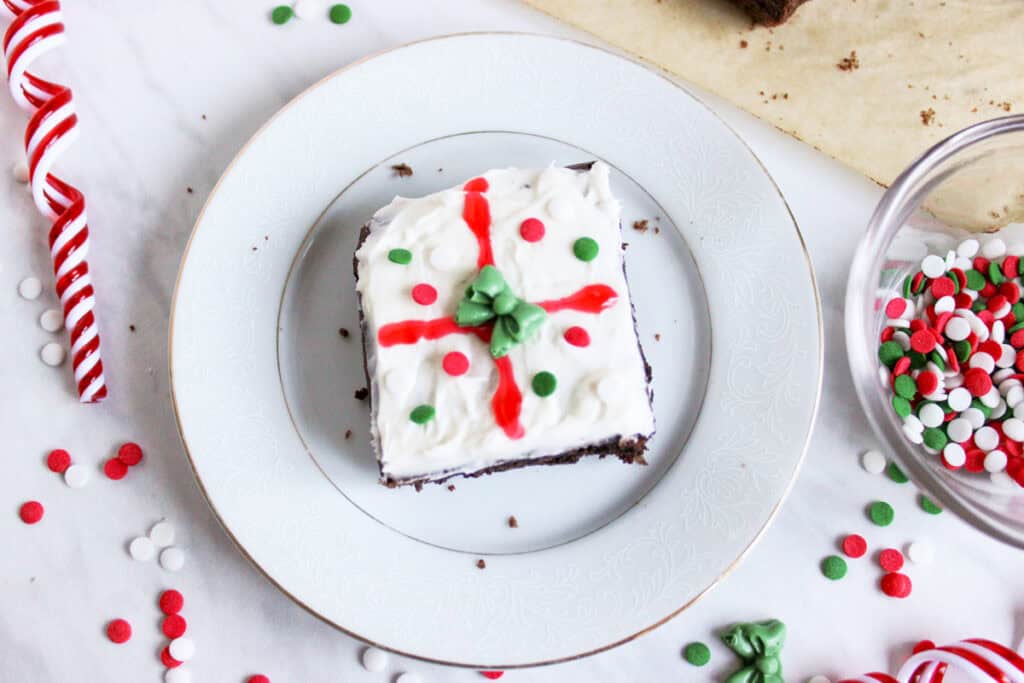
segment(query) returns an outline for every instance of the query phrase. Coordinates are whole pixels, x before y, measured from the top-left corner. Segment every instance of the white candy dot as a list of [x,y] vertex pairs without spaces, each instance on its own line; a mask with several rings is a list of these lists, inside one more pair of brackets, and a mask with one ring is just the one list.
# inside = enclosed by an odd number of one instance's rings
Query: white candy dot
[[32,277],[26,277],[19,283],[18,288],[19,295],[23,298],[29,300],[33,300],[39,297],[42,292],[42,283],[38,278]]
[[972,407],[962,411],[961,416],[969,422],[972,430],[980,429],[985,424],[986,420],[984,413],[977,408]]
[[897,342],[905,352],[911,349],[910,336],[906,332],[902,331],[898,331],[893,334],[892,340]]
[[368,647],[362,652],[361,661],[364,668],[370,672],[379,672],[384,670],[388,662],[388,654],[378,648]]
[[958,256],[954,263],[954,267],[959,268],[965,271],[970,270],[973,266],[972,259],[961,256]]
[[[183,568],[185,561],[185,554],[180,548],[174,547],[167,547],[160,553],[159,560],[161,567],[170,572],[176,572]],[[181,660],[178,656],[174,658]]]
[[1016,350],[1009,344],[1001,343],[1001,355],[996,361],[996,365],[1001,368],[1006,369],[1011,368],[1016,360]]
[[71,488],[76,489],[84,487],[90,478],[89,470],[83,466],[79,465],[71,465],[64,471],[64,480],[67,486]]
[[992,387],[989,391],[980,398],[983,405],[990,408],[996,408],[1001,400],[1001,397],[996,387]]
[[1004,421],[1002,425],[1003,431],[1006,436],[1015,441],[1024,442],[1024,421],[1020,420],[1015,417]]
[[991,427],[986,426],[977,430],[974,435],[975,444],[981,449],[987,451],[993,450],[998,446],[999,440],[998,433]]
[[945,262],[943,258],[933,254],[930,254],[923,259],[921,263],[921,269],[927,277],[932,279],[940,277],[944,275],[946,271]]
[[191,674],[187,667],[181,666],[166,670],[164,676],[164,683],[191,683],[192,679]]
[[909,425],[904,425],[902,429],[905,436],[908,440],[915,444],[919,444],[923,443],[923,435],[921,431],[913,428]]
[[21,162],[18,162],[12,165],[11,171],[15,181],[21,184],[27,184],[29,180],[29,170],[26,164]]
[[940,406],[934,403],[928,403],[919,409],[918,416],[924,426],[930,428],[937,427],[943,423],[945,416]]
[[1019,384],[1009,387],[1006,396],[1006,401],[1009,407],[1013,409],[1024,400],[1024,387]]
[[944,260],[945,262],[945,267],[947,271],[953,268],[955,263],[956,257],[956,252],[952,250],[948,250]]
[[973,258],[977,253],[980,245],[976,239],[970,238],[972,239],[966,239],[957,246],[956,251],[958,256],[966,258]]
[[946,295],[937,300],[934,306],[934,310],[936,313],[951,312],[955,309],[955,301],[953,297]]
[[967,338],[971,332],[971,327],[967,320],[961,317],[953,317],[947,323],[944,329],[944,335],[953,341],[961,341]]
[[934,547],[930,542],[923,540],[911,542],[906,548],[906,555],[914,564],[928,565],[933,561],[935,553]]
[[984,258],[989,259],[996,259],[1006,254],[1006,246],[1002,239],[996,238],[992,238],[985,242],[985,244],[981,246],[981,253]]
[[988,452],[983,462],[985,470],[991,473],[1004,471],[1008,461],[1008,455],[999,449]]
[[887,463],[885,456],[881,452],[872,449],[864,452],[861,457],[861,463],[863,468],[868,472],[874,474],[880,474],[885,470]]
[[994,373],[992,378],[994,382],[1000,383],[1007,379],[1015,374],[1015,370],[1011,368],[1001,369]]
[[831,681],[828,677],[818,674],[820,675],[815,675],[811,677],[807,680],[807,683],[831,683]]
[[970,368],[980,368],[986,371],[986,373],[992,373],[994,370],[995,362],[992,356],[984,352],[977,352],[971,356],[968,364]]
[[968,409],[971,405],[971,393],[962,387],[958,387],[949,392],[947,402],[952,409],[958,412]]
[[175,527],[170,523],[166,521],[162,521],[153,525],[148,534],[149,538],[155,546],[163,548],[173,544],[175,537]]
[[186,636],[182,636],[171,641],[168,647],[171,656],[178,661],[185,662],[192,658],[195,653],[195,645],[193,640]]
[[973,429],[969,421],[963,417],[959,417],[950,421],[947,426],[947,435],[953,442],[960,443],[966,442],[973,435]]
[[324,12],[324,7],[323,3],[317,0],[297,0],[293,6],[293,10],[296,16],[301,19],[311,19]]
[[920,432],[924,431],[924,426],[920,419],[912,414],[903,418],[904,426],[915,431]]
[[412,672],[404,672],[397,677],[395,683],[420,683],[420,677]]
[[1013,414],[1016,419],[1024,420],[1024,401],[1016,405],[1013,410]]
[[155,555],[155,547],[150,539],[146,537],[137,537],[130,542],[128,550],[132,559],[139,561],[147,561],[152,560]]
[[966,453],[964,449],[960,444],[951,442],[944,447],[942,453],[944,460],[952,467],[962,467],[966,462]]
[[51,342],[44,345],[40,351],[40,357],[43,363],[49,366],[55,367],[60,365],[64,362],[66,355],[66,351],[60,344]]
[[1000,419],[1006,414],[1007,410],[1007,405],[1005,401],[1000,398],[996,406],[992,410],[991,415],[991,419],[996,420]]
[[55,309],[48,309],[40,315],[39,322],[41,328],[48,332],[58,332],[64,325],[64,317],[62,311]]
[[992,326],[992,339],[998,343],[1002,344],[1005,338],[1005,324],[1000,320],[996,320]]

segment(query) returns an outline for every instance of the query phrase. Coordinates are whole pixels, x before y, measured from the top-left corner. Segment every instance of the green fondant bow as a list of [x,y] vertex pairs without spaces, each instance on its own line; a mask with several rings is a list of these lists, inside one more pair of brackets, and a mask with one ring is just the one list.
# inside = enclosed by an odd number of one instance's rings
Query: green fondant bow
[[725,683],[784,683],[780,656],[786,634],[786,626],[776,619],[758,623],[742,623],[734,626],[721,636],[723,641],[743,662],[743,666],[726,678]]
[[511,291],[500,272],[494,266],[488,265],[482,268],[475,279],[467,288],[463,299],[459,302],[455,316],[456,324],[463,327],[479,326],[494,320],[490,346],[491,357],[500,358],[506,355],[513,346],[526,340],[540,327],[546,316],[545,309],[517,298]]

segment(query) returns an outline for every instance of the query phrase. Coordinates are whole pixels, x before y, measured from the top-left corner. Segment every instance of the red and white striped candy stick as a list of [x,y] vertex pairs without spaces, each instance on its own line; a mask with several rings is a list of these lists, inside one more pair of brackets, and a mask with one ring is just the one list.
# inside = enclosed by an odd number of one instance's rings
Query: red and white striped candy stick
[[1024,658],[1009,648],[986,639],[968,639],[953,644],[923,651],[913,656],[905,662],[898,675],[899,683],[942,683],[948,669],[956,669],[975,683],[1024,683]]
[[900,683],[894,678],[888,674],[877,672],[873,672],[858,677],[843,679],[837,683]]
[[39,211],[52,221],[49,242],[56,279],[56,290],[61,302],[71,342],[71,355],[79,397],[82,402],[98,402],[107,396],[100,351],[100,341],[95,314],[95,295],[86,258],[90,246],[84,198],[80,191],[51,173],[54,162],[77,140],[78,122],[71,90],[65,86],[42,79],[27,70],[33,61],[65,41],[62,10],[58,0],[2,0],[15,17],[5,34],[3,45],[11,94],[20,107],[32,116],[24,134],[33,198]]

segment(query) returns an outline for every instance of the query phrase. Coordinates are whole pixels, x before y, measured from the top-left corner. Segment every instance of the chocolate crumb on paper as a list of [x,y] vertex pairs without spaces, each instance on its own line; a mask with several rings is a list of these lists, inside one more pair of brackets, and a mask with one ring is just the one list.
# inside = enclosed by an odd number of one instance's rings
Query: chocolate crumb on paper
[[486,563],[483,559],[479,559],[476,563],[477,568],[482,570],[486,568]]
[[849,57],[844,57],[836,65],[839,70],[846,72],[852,71],[858,69],[860,65],[860,63],[855,50],[850,52]]
[[358,389],[354,391],[354,397],[358,400],[363,401],[368,397],[369,391],[367,387],[363,387]]
[[136,327],[134,324],[130,324],[129,327],[129,331],[133,333],[136,331]]
[[398,177],[408,177],[413,175],[413,169],[408,164],[404,163],[396,164],[391,166],[394,175]]
[[642,233],[648,231],[648,226],[649,220],[645,219],[634,221],[632,225],[633,229],[637,231]]
[[449,484],[447,487],[448,491],[453,492],[457,489],[456,488],[454,484]]
[[351,429],[347,429],[344,434],[344,437],[346,440],[351,439],[353,433]]
[[189,185],[186,189],[187,193],[189,194],[193,194],[193,188],[190,186]]
[[655,341],[660,341],[661,339],[661,334],[659,333],[655,333],[654,337]]
[[747,48],[749,44],[747,40],[740,40],[739,42],[739,46],[742,50],[743,49]]
[[341,327],[338,331],[339,335],[343,338],[348,338],[350,337],[350,333],[348,329],[343,327]]
[[936,112],[932,108],[928,108],[928,109],[920,111],[920,117],[923,125],[927,126],[931,124],[934,120]]
[[519,524],[515,516],[513,515],[508,517],[507,523],[509,527],[513,529],[518,528]]

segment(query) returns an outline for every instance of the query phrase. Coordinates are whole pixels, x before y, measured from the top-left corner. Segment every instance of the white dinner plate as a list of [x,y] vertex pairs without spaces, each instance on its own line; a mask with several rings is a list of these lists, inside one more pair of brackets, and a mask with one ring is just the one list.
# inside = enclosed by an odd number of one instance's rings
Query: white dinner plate
[[[588,655],[630,640],[680,612],[727,574],[771,522],[797,473],[815,416],[822,363],[820,312],[811,267],[796,225],[776,187],[749,149],[706,107],[660,74],[601,49],[565,40],[523,34],[471,34],[429,40],[386,52],[336,72],[297,97],[256,134],[225,172],[198,220],[181,266],[171,320],[171,384],[182,438],[199,484],[220,521],[245,555],[280,589],[331,624],[370,643],[417,658],[479,668],[527,666]],[[381,487],[368,438],[368,409],[353,393],[365,385],[351,260],[360,226],[396,194],[416,196],[451,186],[490,168],[574,163],[599,159],[611,165],[613,189],[623,202],[627,266],[643,346],[653,367],[657,429],[646,468],[597,457],[575,465],[529,468],[417,491]],[[400,178],[390,166],[407,163],[414,175]],[[646,232],[631,226],[646,218]]]

